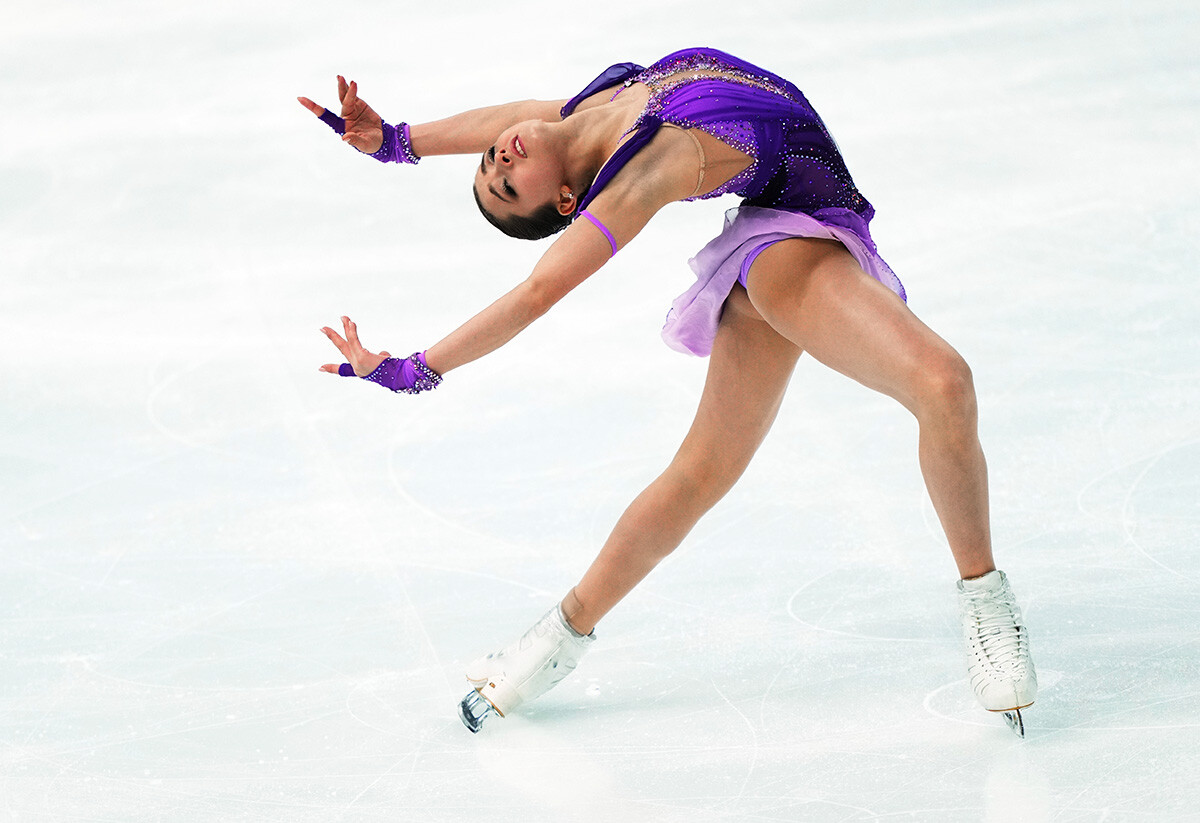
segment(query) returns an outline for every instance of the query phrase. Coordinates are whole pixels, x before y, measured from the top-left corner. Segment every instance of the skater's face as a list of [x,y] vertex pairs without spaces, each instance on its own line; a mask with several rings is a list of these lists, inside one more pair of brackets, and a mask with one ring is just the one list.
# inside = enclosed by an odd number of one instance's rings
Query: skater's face
[[529,121],[514,126],[502,133],[494,144],[483,152],[475,177],[475,190],[480,202],[486,210],[502,221],[513,216],[526,217],[548,204],[552,204],[564,215],[572,213],[574,201],[565,195],[569,190],[563,179],[563,168],[546,133],[546,124],[541,121]]

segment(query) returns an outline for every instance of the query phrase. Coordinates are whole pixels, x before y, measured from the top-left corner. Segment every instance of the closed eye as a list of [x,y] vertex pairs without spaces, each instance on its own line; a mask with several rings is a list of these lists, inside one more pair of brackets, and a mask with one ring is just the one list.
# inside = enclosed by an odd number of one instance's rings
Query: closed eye
[[[506,179],[501,181],[502,189],[505,193],[515,199],[517,195],[515,191],[511,186]],[[495,158],[496,150],[494,146],[487,148],[485,153],[488,162],[495,164]]]

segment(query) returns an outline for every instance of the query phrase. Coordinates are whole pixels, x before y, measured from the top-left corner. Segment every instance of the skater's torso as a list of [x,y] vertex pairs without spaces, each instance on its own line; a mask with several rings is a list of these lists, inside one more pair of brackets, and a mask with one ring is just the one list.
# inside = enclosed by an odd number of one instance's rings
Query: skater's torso
[[614,153],[601,170],[580,207],[580,211],[614,179],[639,178],[668,148],[674,157],[689,151],[700,154],[701,182],[687,199],[705,199],[732,192],[747,198],[748,204],[813,213],[826,208],[849,209],[869,218],[870,204],[858,193],[832,138],[801,92],[786,80],[727,54],[711,49],[690,49],[672,54],[646,69],[630,63],[612,67],[563,108],[563,116],[598,106],[620,106],[628,110],[628,125]]
[[[614,173],[627,164],[633,164],[631,169],[653,163],[662,155],[683,154],[690,162],[700,155],[704,170],[698,189],[685,200],[706,199],[735,190],[729,187],[753,172],[756,162],[756,146],[726,142],[702,126],[665,121],[651,126],[645,124],[648,113],[658,106],[664,93],[668,88],[647,78],[646,82],[634,79],[622,84],[614,91],[609,88],[593,94],[577,106],[573,111],[582,111],[601,106],[622,108],[625,126],[615,148],[619,149],[638,135],[639,129],[648,129],[644,135],[649,137],[636,153],[620,164],[608,164]],[[719,80],[721,75],[710,71],[706,76]],[[668,80],[685,79],[678,74]]]

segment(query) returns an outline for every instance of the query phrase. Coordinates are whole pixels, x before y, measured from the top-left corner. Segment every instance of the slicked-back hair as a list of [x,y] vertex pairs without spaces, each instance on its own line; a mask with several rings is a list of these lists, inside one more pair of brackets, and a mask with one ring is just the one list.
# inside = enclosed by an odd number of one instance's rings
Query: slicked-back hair
[[[478,208],[488,222],[508,236],[519,239],[534,240],[543,239],[561,231],[571,224],[574,214],[562,215],[552,203],[546,204],[526,216],[512,216],[502,219],[488,211],[481,200],[477,189],[473,184],[472,189]],[[586,196],[586,189],[580,197]]]

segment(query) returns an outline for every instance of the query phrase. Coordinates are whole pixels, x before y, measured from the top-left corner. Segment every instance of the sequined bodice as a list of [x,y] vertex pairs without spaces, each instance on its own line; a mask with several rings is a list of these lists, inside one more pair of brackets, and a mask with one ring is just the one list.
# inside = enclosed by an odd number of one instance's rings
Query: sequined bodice
[[651,89],[648,102],[614,156],[606,163],[578,208],[581,212],[636,152],[650,141],[663,122],[703,131],[754,159],[749,167],[713,191],[691,199],[705,199],[732,192],[746,197],[749,204],[812,213],[825,209],[848,209],[869,218],[870,204],[858,192],[831,136],[800,90],[783,78],[715,49],[697,48],[676,52],[646,68],[630,63],[614,65],[562,108],[566,117],[583,98],[602,89],[642,83]]
[[658,62],[622,84],[613,97],[634,83],[642,83],[651,90],[648,103],[627,134],[642,127],[647,118],[654,118],[687,129],[698,129],[749,156],[753,160],[748,167],[712,191],[685,200],[701,200],[738,192],[754,179],[758,163],[758,148],[752,124],[740,118],[698,120],[688,117],[687,106],[667,105],[679,95],[719,97],[724,83],[750,86],[786,99],[787,91],[764,74],[754,74],[720,59],[715,53],[691,51],[678,53]]

